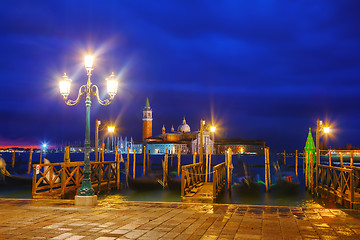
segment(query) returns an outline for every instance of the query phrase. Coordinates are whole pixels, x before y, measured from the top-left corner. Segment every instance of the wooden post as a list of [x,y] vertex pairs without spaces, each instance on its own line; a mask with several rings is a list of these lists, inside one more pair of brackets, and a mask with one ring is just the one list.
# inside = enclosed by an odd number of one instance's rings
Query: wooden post
[[286,166],[286,150],[284,150],[284,166]]
[[133,155],[133,179],[135,179],[136,167],[135,169],[136,165],[136,151],[134,148]]
[[296,150],[295,155],[296,155],[295,158],[295,168],[296,176],[298,176],[298,150]]
[[208,147],[206,147],[206,153],[205,158],[206,156],[206,162],[205,167],[206,165],[205,178],[205,182],[207,182],[208,176]]
[[209,163],[208,166],[209,167],[208,174],[209,172],[208,178],[209,183],[211,179],[211,161],[212,151],[212,147],[210,147]]
[[196,162],[196,151],[193,155],[193,164],[197,163]]
[[120,188],[120,159],[118,151],[118,145],[116,145],[115,159],[116,163],[116,176],[117,190],[121,189]]
[[182,167],[181,182],[181,197],[185,196],[185,166]]
[[351,169],[350,174],[350,208],[353,208],[354,199],[355,191],[355,186],[354,182],[355,178],[354,180],[355,175],[354,173],[355,169]]
[[129,187],[128,180],[129,175],[130,177],[129,172],[129,160],[130,162],[129,155],[129,147],[127,147],[127,156],[126,171],[126,181],[127,187]]
[[306,167],[305,180],[305,185],[308,190],[309,186],[309,166],[310,152],[306,152],[306,158],[305,163]]
[[42,164],[42,157],[43,149],[41,147],[40,158],[39,164]]
[[354,161],[353,155],[353,151],[351,151],[350,154],[350,167],[353,167],[353,159]]
[[343,157],[342,152],[339,152],[340,156],[340,166],[343,167]]
[[270,170],[271,172],[270,166],[270,162],[269,158],[270,160],[269,153],[269,147],[267,147],[267,156],[268,170],[268,184],[270,189],[271,187],[271,174]]
[[14,168],[15,164],[15,157],[16,153],[15,155],[15,150],[13,150],[12,155],[12,168]]
[[31,148],[30,151],[29,159],[28,168],[28,174],[30,174],[32,161],[33,148]]
[[306,164],[305,161],[306,163],[305,158],[306,158],[305,151],[303,151],[303,174],[305,177],[306,169]]
[[105,156],[105,143],[103,143],[102,146],[102,162],[106,161],[105,160],[104,158]]
[[314,155],[312,152],[310,156],[311,162],[310,160],[311,164],[311,173],[310,171],[311,175],[310,177],[311,181],[311,192],[314,193],[314,164],[315,166],[314,161],[315,163],[314,159],[315,161]]
[[171,154],[171,168],[173,165],[173,154]]
[[178,161],[177,169],[178,173],[178,176],[180,176],[180,172],[181,162],[181,149],[182,148],[178,147],[178,151],[177,155]]
[[143,176],[145,176],[146,170],[146,146],[144,146],[143,155]]
[[70,161],[70,150],[69,146],[66,146],[64,156],[64,161],[65,163],[69,163]]
[[329,150],[329,166],[332,166],[331,151],[331,150]]
[[268,173],[268,166],[269,168],[268,159],[268,149],[266,146],[264,150],[265,160],[265,181],[266,191],[270,190],[269,189]]
[[150,162],[149,158],[150,150],[147,150],[147,170],[149,173],[150,169]]
[[165,153],[165,155],[163,165],[163,188],[164,190],[167,184],[167,180],[168,168],[168,148],[166,148]]
[[232,152],[231,148],[228,148],[227,159],[227,174],[228,184],[227,186],[229,190],[231,190],[232,178]]

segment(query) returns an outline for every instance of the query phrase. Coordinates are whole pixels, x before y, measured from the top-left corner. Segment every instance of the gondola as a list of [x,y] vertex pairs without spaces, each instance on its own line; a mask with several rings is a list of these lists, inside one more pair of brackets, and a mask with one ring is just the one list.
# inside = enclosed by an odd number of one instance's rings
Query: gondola
[[30,175],[25,174],[19,175],[15,175],[8,172],[6,168],[6,163],[4,159],[0,157],[0,186],[3,187],[7,187],[25,185],[31,185],[32,181],[32,179]]
[[150,174],[140,177],[134,178],[130,176],[128,176],[128,180],[129,188],[139,190],[150,190],[161,189],[163,188],[162,177],[161,175],[155,174]]
[[0,186],[5,187],[17,186],[26,185],[30,185],[32,184],[32,180],[31,176],[25,175],[27,176],[21,176],[13,175],[7,172],[6,169],[1,169],[0,172]]
[[168,175],[167,182],[167,186],[169,190],[176,191],[181,191],[181,176],[177,176],[177,174],[176,172],[172,172]]
[[234,187],[239,190],[240,193],[244,193],[255,194],[259,193],[261,189],[261,185],[259,182],[259,176],[254,174],[240,158],[238,158],[238,160],[234,162],[234,171],[233,169],[234,174],[233,179]]
[[298,179],[296,175],[292,172],[281,172],[283,173],[277,175],[276,178],[276,182],[272,188],[273,191],[278,194],[287,194],[285,195],[293,194],[297,194],[299,190],[299,186],[300,184]]

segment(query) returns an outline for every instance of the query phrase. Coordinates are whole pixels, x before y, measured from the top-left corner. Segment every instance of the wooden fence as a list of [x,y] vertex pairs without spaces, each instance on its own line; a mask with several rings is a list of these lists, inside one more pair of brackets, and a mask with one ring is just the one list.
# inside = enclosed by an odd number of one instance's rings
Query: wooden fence
[[336,203],[352,208],[354,207],[358,208],[360,205],[360,194],[359,196],[360,189],[359,182],[360,172],[360,168],[351,166],[338,167],[322,165],[319,165],[316,172],[317,172],[316,193],[321,196],[326,196],[327,198],[335,200]]
[[203,163],[198,162],[200,163],[195,163],[183,166],[182,167],[181,189],[181,197],[185,197],[184,196],[189,194],[192,192],[196,192],[198,188],[204,184],[203,165]]
[[216,198],[217,198],[220,192],[224,189],[225,185],[226,169],[225,162],[224,162],[213,167],[213,197]]
[[[65,198],[67,194],[76,193],[79,188],[80,188],[83,176],[83,170],[84,162],[72,162],[70,163],[60,163],[38,164],[33,164],[33,172],[32,195],[33,198]],[[108,191],[113,187],[120,188],[120,180],[119,161],[109,161],[107,162],[90,162],[91,170],[91,182],[94,189],[97,194],[104,189]]]

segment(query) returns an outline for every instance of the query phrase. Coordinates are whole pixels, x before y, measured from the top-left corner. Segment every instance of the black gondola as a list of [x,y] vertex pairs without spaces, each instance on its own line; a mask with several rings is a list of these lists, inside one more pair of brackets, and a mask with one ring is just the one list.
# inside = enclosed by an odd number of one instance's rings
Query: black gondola
[[144,190],[148,190],[161,189],[163,188],[162,177],[161,175],[150,174],[145,176],[135,178],[135,179],[130,176],[128,176],[128,182],[129,186],[131,189]]
[[29,176],[18,176],[9,174],[4,172],[5,171],[0,171],[0,186],[5,187],[18,186],[25,185],[29,185],[29,187],[32,183],[32,178]]
[[169,174],[168,177],[167,181],[168,189],[170,190],[177,191],[181,191],[181,176],[177,176],[177,174]]

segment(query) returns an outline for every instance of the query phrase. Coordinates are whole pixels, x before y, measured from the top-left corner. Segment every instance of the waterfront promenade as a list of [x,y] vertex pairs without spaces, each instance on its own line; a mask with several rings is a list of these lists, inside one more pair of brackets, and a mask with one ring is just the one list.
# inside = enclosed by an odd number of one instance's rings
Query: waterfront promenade
[[126,202],[100,200],[96,207],[75,207],[72,200],[20,200],[0,199],[0,239],[101,239],[105,240],[109,239],[360,239],[360,211],[335,209],[261,206],[249,206],[230,204],[200,204],[172,203]]

